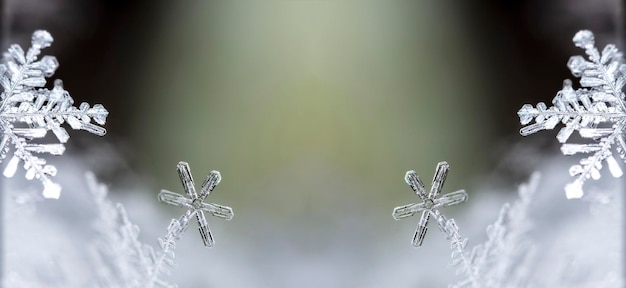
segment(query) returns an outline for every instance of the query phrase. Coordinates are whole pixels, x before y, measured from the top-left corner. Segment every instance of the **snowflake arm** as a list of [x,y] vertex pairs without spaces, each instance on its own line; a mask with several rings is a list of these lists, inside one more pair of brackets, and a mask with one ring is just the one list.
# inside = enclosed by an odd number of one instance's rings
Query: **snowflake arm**
[[[47,31],[39,30],[34,32],[30,49],[26,53],[19,45],[13,44],[4,55],[3,61],[0,65],[0,84],[3,89],[0,99],[0,161],[9,155],[9,151],[13,148],[14,152],[3,173],[5,177],[13,177],[21,160],[24,164],[27,179],[38,178],[44,186],[43,196],[47,198],[56,198],[60,196],[61,187],[50,179],[56,172],[56,168],[52,165],[46,164],[46,160],[35,155],[43,153],[55,155],[62,155],[65,149],[64,143],[68,142],[69,134],[61,125],[67,123],[73,129],[81,129],[100,136],[106,135],[106,130],[100,126],[105,124],[108,112],[102,105],[97,104],[92,107],[86,103],[82,103],[77,107],[73,106],[74,101],[67,91],[63,89],[62,81],[56,79],[53,89],[42,88],[46,85],[46,77],[51,77],[58,66],[58,62],[54,56],[44,56],[38,59],[41,49],[51,46],[53,39]],[[59,143],[34,143],[30,141],[38,138],[42,142],[48,131],[52,132],[56,137]]]
[[[590,31],[584,30],[578,32],[573,39],[576,46],[585,49],[588,59],[581,56],[572,56],[568,62],[568,66],[574,76],[580,78],[579,84],[584,88],[574,89],[570,80],[565,80],[563,87],[552,100],[553,106],[548,108],[545,103],[538,103],[535,108],[529,104],[523,105],[518,112],[521,125],[527,125],[520,130],[521,135],[526,136],[542,130],[552,130],[560,123],[564,124],[557,135],[557,139],[562,145],[561,150],[564,155],[585,154],[591,155],[581,159],[579,163],[570,168],[569,174],[577,178],[565,187],[567,198],[580,198],[584,195],[582,187],[587,178],[599,179],[603,162],[606,162],[611,174],[615,177],[621,177],[623,173],[614,157],[613,148],[623,160],[626,156],[626,142],[624,138],[624,133],[626,126],[626,105],[622,88],[626,82],[626,65],[622,64],[623,60],[622,55],[613,44],[609,44],[600,52],[594,45],[594,36]],[[578,144],[566,143],[575,130],[585,140],[589,143]]]

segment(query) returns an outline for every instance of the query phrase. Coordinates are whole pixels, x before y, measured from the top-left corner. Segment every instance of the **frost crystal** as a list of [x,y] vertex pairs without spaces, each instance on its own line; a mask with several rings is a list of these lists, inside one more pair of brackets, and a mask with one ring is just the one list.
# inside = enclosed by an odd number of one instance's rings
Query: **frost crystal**
[[[603,161],[607,163],[610,173],[615,177],[620,177],[623,173],[612,152],[613,146],[620,158],[625,159],[626,155],[626,142],[624,138],[624,133],[626,125],[626,104],[622,88],[626,82],[626,66],[623,62],[622,53],[612,44],[607,45],[601,52],[595,47],[593,34],[587,29],[579,32],[574,36],[573,41],[577,47],[583,48],[588,56],[588,60],[581,56],[572,56],[569,60],[567,65],[575,77],[580,77],[579,85],[584,88],[574,89],[570,80],[565,80],[563,87],[552,100],[553,106],[548,108],[545,103],[538,103],[535,108],[529,104],[523,105],[518,112],[521,124],[526,126],[520,130],[520,134],[524,136],[532,134],[542,130],[554,129],[560,122],[564,125],[556,136],[559,142],[564,144],[560,148],[564,155],[583,153],[591,155],[580,160],[579,164],[571,166],[569,173],[577,178],[565,187],[567,198],[581,198],[583,194],[582,186],[587,178],[599,179]],[[574,131],[578,131],[580,137],[589,140],[582,144],[566,143]]]
[[[70,137],[67,131],[61,125],[66,121],[72,129],[81,129],[97,135],[102,136],[106,134],[106,130],[100,126],[105,124],[108,112],[102,105],[97,104],[92,107],[86,103],[81,103],[78,108],[73,106],[74,101],[67,91],[63,89],[62,81],[56,80],[52,89],[43,88],[46,84],[46,77],[51,77],[59,65],[57,59],[53,56],[44,56],[37,60],[42,48],[49,47],[53,41],[52,37],[47,31],[39,30],[32,35],[31,48],[26,52],[17,44],[12,45],[4,55],[0,68],[0,84],[3,89],[0,99],[0,162],[9,154],[10,146],[14,148],[13,156],[9,161],[3,173],[5,177],[12,177],[16,172],[19,162],[23,160],[27,179],[38,178],[44,186],[43,196],[47,198],[59,198],[61,187],[49,178],[56,174],[56,167],[46,164],[46,160],[38,157],[33,153],[46,153],[54,155],[62,155],[65,149],[64,145]],[[53,132],[59,143],[49,144],[41,143],[49,130]],[[42,139],[38,142],[32,142],[33,139]]]
[[487,241],[474,247],[469,255],[464,251],[467,239],[459,236],[456,224],[442,216],[438,217],[439,228],[445,232],[451,242],[452,258],[451,266],[457,268],[457,273],[465,276],[464,280],[449,286],[453,288],[468,287],[476,288],[481,287],[526,287],[534,254],[534,248],[527,237],[532,225],[528,219],[529,209],[532,200],[537,189],[540,178],[539,173],[534,173],[528,184],[519,187],[519,199],[512,205],[504,203],[495,222],[486,228]]
[[128,219],[125,208],[119,203],[115,205],[107,199],[107,188],[97,182],[94,175],[90,173],[87,176],[87,181],[95,202],[98,216],[93,226],[102,236],[94,242],[93,250],[94,259],[97,263],[98,280],[99,287],[145,287],[145,283],[152,282],[158,287],[178,287],[167,283],[159,278],[160,275],[152,275],[157,258],[151,245],[143,244],[139,239],[140,228]]
[[413,246],[418,247],[422,245],[427,229],[428,222],[431,215],[438,217],[444,217],[439,214],[438,208],[458,204],[467,200],[468,196],[464,189],[444,195],[438,199],[437,196],[441,191],[449,170],[449,166],[447,162],[440,162],[437,166],[436,171],[431,186],[430,194],[426,194],[425,186],[424,185],[415,171],[408,171],[405,176],[405,180],[411,187],[418,196],[422,202],[418,204],[413,203],[395,208],[392,215],[396,221],[414,215],[418,212],[422,212],[420,220],[412,241]]
[[229,207],[211,203],[205,203],[203,202],[210,193],[221,180],[220,172],[216,171],[211,171],[207,178],[201,186],[199,195],[195,190],[195,186],[188,163],[184,162],[179,162],[177,166],[177,170],[181,181],[185,190],[189,197],[189,199],[179,194],[165,190],[161,191],[158,196],[159,200],[174,206],[185,207],[189,209],[179,220],[173,220],[168,230],[168,236],[175,237],[179,237],[187,228],[191,217],[195,215],[199,225],[199,231],[205,246],[210,247],[214,245],[214,241],[204,214],[204,211],[211,213],[214,216],[227,220],[231,220],[233,216],[233,210]]
[[443,215],[437,210],[434,214],[438,227],[450,242],[450,247],[453,252],[451,255],[452,259],[451,266],[458,266],[458,272],[468,275],[468,283],[474,288],[482,287],[478,285],[479,280],[471,264],[471,260],[465,251],[465,247],[467,246],[468,238],[462,237],[459,232],[459,229],[454,219],[449,219]]

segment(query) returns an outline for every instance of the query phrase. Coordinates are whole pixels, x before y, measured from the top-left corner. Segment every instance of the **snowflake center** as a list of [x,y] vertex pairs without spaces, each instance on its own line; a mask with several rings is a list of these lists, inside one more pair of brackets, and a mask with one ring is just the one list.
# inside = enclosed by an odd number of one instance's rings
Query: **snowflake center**
[[424,200],[425,208],[428,209],[432,209],[434,205],[434,203],[432,199],[431,199],[428,198]]
[[202,200],[198,199],[194,199],[191,204],[195,209],[200,209],[202,205]]

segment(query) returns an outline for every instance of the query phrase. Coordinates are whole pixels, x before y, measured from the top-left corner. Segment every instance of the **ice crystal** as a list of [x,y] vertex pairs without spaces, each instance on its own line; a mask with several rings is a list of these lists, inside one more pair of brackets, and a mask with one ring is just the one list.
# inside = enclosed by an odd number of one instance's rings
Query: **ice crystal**
[[107,200],[107,189],[104,185],[98,184],[93,174],[89,173],[87,177],[87,183],[94,199],[97,215],[94,227],[102,235],[94,244],[93,251],[94,258],[97,263],[98,281],[98,287],[146,287],[148,282],[157,287],[178,287],[168,283],[160,278],[161,274],[167,271],[155,269],[158,259],[152,247],[141,242],[139,238],[140,228],[129,220],[125,209],[122,204],[114,204]]
[[[623,173],[614,156],[613,150],[624,160],[626,156],[626,142],[624,138],[624,133],[626,125],[626,104],[622,88],[626,82],[626,67],[623,63],[622,53],[612,44],[607,45],[601,52],[595,47],[593,34],[589,30],[578,31],[573,40],[576,46],[584,49],[589,59],[579,55],[571,57],[567,64],[573,75],[580,78],[579,84],[584,88],[573,89],[571,80],[565,80],[563,87],[552,100],[553,106],[548,108],[545,103],[539,103],[534,107],[529,104],[523,105],[518,112],[521,124],[526,126],[520,129],[521,135],[526,136],[540,131],[553,129],[561,122],[564,126],[558,133],[556,137],[562,145],[561,150],[564,155],[572,155],[580,153],[591,154],[580,160],[579,164],[573,165],[568,172],[577,179],[565,187],[567,198],[579,198],[583,196],[582,186],[588,178],[599,179],[601,175],[600,170],[605,161],[613,177],[620,177]],[[574,131],[587,141],[581,144],[566,143]]]
[[[50,46],[53,41],[52,37],[47,31],[39,30],[32,35],[31,47],[25,52],[18,44],[11,45],[4,55],[0,68],[0,84],[3,89],[0,99],[0,128],[1,132],[0,149],[0,161],[7,157],[12,146],[14,152],[4,171],[4,176],[13,177],[20,161],[23,161],[27,179],[37,178],[43,183],[43,196],[47,198],[56,198],[60,196],[61,187],[49,178],[56,174],[56,168],[52,165],[46,164],[46,160],[33,154],[46,153],[54,155],[62,155],[65,149],[64,145],[70,137],[67,131],[61,125],[66,122],[73,129],[81,129],[100,136],[105,134],[106,130],[100,126],[105,124],[108,112],[102,105],[97,104],[92,107],[86,103],[82,103],[77,107],[73,106],[74,101],[67,91],[63,89],[62,81],[56,80],[52,89],[43,88],[47,82],[45,78],[52,76],[59,65],[57,59],[53,56],[38,57],[42,49]],[[52,132],[56,137],[59,143],[42,143],[48,131]],[[32,139],[41,139],[33,143]]]
[[459,229],[454,219],[449,219],[443,215],[439,211],[435,211],[433,214],[437,222],[438,227],[450,242],[450,247],[452,251],[451,255],[452,259],[451,266],[456,266],[458,270],[458,273],[462,273],[469,276],[467,282],[474,288],[480,287],[479,284],[479,280],[471,264],[471,258],[466,254],[465,247],[467,246],[468,238],[460,236]]
[[[199,193],[196,192],[194,183],[188,163],[180,161],[177,166],[177,170],[185,191],[189,195],[189,199],[179,194],[165,190],[161,191],[158,196],[159,200],[171,205],[188,208],[187,212],[177,221],[173,221],[168,230],[168,236],[175,237],[179,237],[187,228],[190,218],[195,215],[199,226],[199,231],[205,246],[210,247],[214,245],[214,241],[204,214],[204,211],[211,213],[214,216],[227,220],[231,220],[233,216],[233,212],[231,208],[213,203],[205,203],[203,202],[215,187],[221,180],[221,176],[219,172],[214,170],[210,172],[200,189]],[[169,237],[166,237],[162,244],[167,246]]]
[[440,230],[444,231],[451,243],[452,255],[453,259],[451,265],[456,268],[458,274],[464,275],[464,280],[448,286],[452,288],[470,287],[474,288],[483,287],[525,287],[534,255],[534,248],[528,239],[527,235],[532,225],[528,219],[528,211],[540,178],[539,173],[534,173],[528,184],[518,187],[519,199],[512,205],[504,203],[495,222],[486,228],[487,241],[474,247],[468,255],[464,248],[468,240],[459,236],[458,229],[453,219],[449,220],[442,216],[437,217]]
[[195,190],[195,186],[188,163],[180,161],[177,166],[177,170],[185,191],[190,196],[188,198],[176,193],[165,190],[161,191],[158,196],[160,201],[176,206],[189,208],[179,219],[172,219],[167,229],[167,234],[162,238],[158,238],[161,249],[159,254],[155,259],[149,274],[147,284],[144,286],[149,288],[158,285],[158,275],[162,273],[169,274],[169,267],[174,266],[174,251],[176,247],[176,241],[180,239],[182,235],[187,229],[191,220],[195,216],[198,222],[200,234],[206,247],[213,247],[214,241],[204,214],[204,211],[226,220],[231,220],[233,216],[233,210],[229,207],[211,203],[211,204],[203,202],[210,193],[221,181],[221,177],[219,171],[211,171],[207,178],[201,186],[199,195]]
[[415,171],[408,171],[405,176],[405,180],[417,195],[422,202],[418,204],[414,203],[395,208],[392,215],[395,220],[399,220],[408,217],[412,216],[419,212],[423,212],[412,241],[412,244],[417,247],[422,245],[427,229],[428,222],[431,215],[443,216],[439,214],[438,208],[458,204],[467,200],[468,196],[464,190],[460,190],[455,192],[449,193],[438,198],[437,197],[441,190],[445,181],[449,170],[449,166],[447,162],[440,162],[437,166],[436,171],[431,186],[430,192],[426,195],[426,190],[424,185]]
[[168,227],[165,237],[157,239],[161,250],[154,259],[154,263],[150,267],[146,283],[144,287],[150,288],[153,287],[168,287],[161,284],[162,282],[158,276],[162,274],[168,275],[171,274],[170,268],[175,266],[174,260],[175,256],[174,251],[176,247],[176,241],[180,239],[182,235],[186,230],[193,215],[188,211],[178,219],[172,219]]

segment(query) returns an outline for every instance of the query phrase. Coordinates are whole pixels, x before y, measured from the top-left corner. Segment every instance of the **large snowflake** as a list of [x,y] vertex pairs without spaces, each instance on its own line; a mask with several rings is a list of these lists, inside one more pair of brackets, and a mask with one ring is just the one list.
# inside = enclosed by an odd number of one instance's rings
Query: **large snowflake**
[[[567,198],[579,198],[583,196],[583,183],[590,178],[597,179],[601,177],[600,170],[605,161],[613,177],[620,177],[623,173],[614,157],[614,149],[622,160],[626,157],[626,143],[624,137],[624,133],[626,125],[626,104],[622,88],[626,82],[626,67],[623,63],[623,56],[613,44],[607,45],[601,52],[595,47],[593,34],[589,30],[578,31],[573,40],[576,46],[585,49],[588,59],[582,56],[572,56],[569,60],[567,65],[575,77],[581,77],[579,82],[582,88],[574,89],[570,80],[565,80],[563,87],[552,100],[553,106],[548,108],[544,103],[538,103],[535,108],[529,104],[524,104],[518,112],[522,125],[527,125],[520,130],[521,135],[526,136],[542,130],[554,129],[560,122],[565,126],[558,132],[557,139],[562,144],[561,150],[564,155],[572,155],[580,153],[588,154],[578,164],[571,166],[569,173],[577,179],[565,187]],[[566,143],[574,131],[578,131],[579,136],[584,139],[582,144]]]
[[[61,155],[65,149],[64,145],[70,137],[67,131],[61,125],[66,122],[73,129],[81,129],[100,136],[105,135],[107,131],[100,126],[105,124],[108,112],[102,105],[97,104],[92,107],[86,103],[82,103],[77,107],[73,106],[74,101],[67,91],[63,89],[62,81],[56,80],[52,89],[43,88],[47,82],[45,78],[53,75],[58,65],[57,59],[53,56],[44,56],[38,59],[41,49],[49,47],[53,41],[52,37],[47,31],[39,30],[34,32],[30,48],[26,52],[17,44],[11,45],[7,52],[3,54],[3,60],[0,66],[0,84],[3,90],[0,96],[0,162],[6,158],[13,147],[13,154],[4,171],[4,176],[13,177],[21,160],[25,169],[27,179],[38,178],[44,186],[43,196],[47,198],[56,198],[60,196],[61,187],[49,178],[56,174],[56,168],[52,165],[46,164],[46,160],[35,155],[42,153]],[[50,130],[56,137],[59,143],[48,143],[53,140],[43,139]]]

